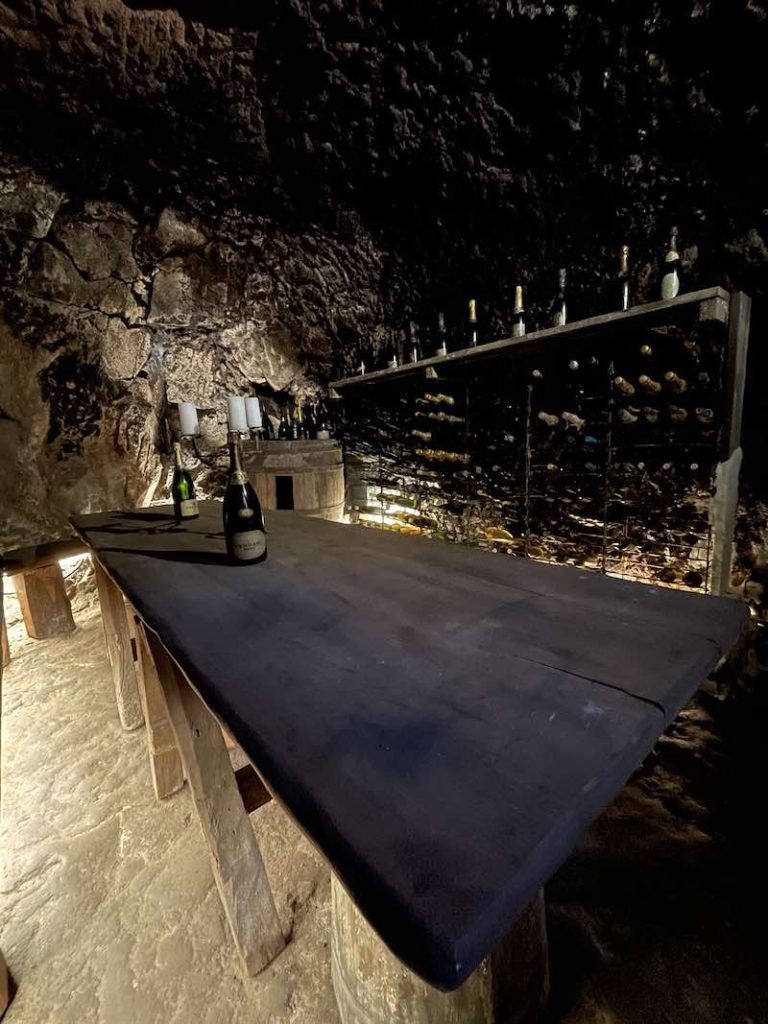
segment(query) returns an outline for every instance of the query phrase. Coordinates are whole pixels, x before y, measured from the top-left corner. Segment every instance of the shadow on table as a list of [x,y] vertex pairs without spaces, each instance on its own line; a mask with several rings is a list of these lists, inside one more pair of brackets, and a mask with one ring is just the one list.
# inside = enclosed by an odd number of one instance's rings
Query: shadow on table
[[113,553],[143,556],[160,560],[203,565],[231,565],[226,552],[202,551],[158,550],[135,548],[111,547],[99,547],[99,553]]

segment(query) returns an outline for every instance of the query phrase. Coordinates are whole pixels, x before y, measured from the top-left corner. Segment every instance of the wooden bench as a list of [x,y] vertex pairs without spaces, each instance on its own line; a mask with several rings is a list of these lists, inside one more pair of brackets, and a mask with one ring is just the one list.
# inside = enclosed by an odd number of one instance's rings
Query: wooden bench
[[227,565],[218,503],[201,503],[200,519],[177,527],[169,510],[78,517],[74,524],[92,548],[112,586],[123,593],[137,616],[147,712],[158,793],[178,788],[182,772],[190,786],[235,946],[248,973],[262,969],[284,944],[259,846],[234,780],[221,724],[231,733],[268,788],[327,858],[333,870],[332,969],[343,1024],[485,1024],[536,1020],[547,997],[547,959],[541,890],[586,827],[617,793],[688,698],[737,639],[747,619],[744,607],[731,601],[645,587],[566,567],[553,567],[414,538],[406,538],[284,513],[268,515],[269,558],[262,566]]

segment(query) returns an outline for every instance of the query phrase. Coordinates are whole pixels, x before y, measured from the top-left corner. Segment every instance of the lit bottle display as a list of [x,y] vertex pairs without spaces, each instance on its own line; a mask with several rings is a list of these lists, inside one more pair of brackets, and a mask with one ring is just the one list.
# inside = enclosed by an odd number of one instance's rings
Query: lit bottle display
[[267,556],[266,536],[260,502],[242,467],[240,440],[237,433],[229,432],[228,439],[230,458],[230,471],[223,502],[223,522],[227,551],[232,564],[251,564],[264,561]]

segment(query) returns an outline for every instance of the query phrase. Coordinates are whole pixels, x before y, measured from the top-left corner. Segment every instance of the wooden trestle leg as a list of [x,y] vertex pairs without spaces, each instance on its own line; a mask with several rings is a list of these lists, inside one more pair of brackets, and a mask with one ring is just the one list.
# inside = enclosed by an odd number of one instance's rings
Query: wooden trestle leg
[[146,727],[152,780],[157,798],[162,799],[168,797],[183,787],[185,779],[183,766],[177,746],[164,691],[159,680],[154,660],[150,652],[145,630],[142,624],[134,617],[136,643],[138,656],[136,662],[140,694]]
[[167,653],[158,638],[147,629],[145,634],[164,694],[178,749],[210,855],[213,874],[238,951],[248,975],[259,973],[283,949],[285,942],[258,843],[241,798],[219,724]]
[[100,603],[107,650],[113,677],[118,711],[123,728],[130,731],[141,726],[144,720],[134,659],[126,606],[122,592],[94,558],[95,576]]
[[523,913],[503,941],[457,990],[445,993],[433,988],[406,968],[384,944],[351,899],[334,873],[332,877],[332,981],[342,1024],[534,1024],[540,1020],[549,995],[549,976],[543,890]]

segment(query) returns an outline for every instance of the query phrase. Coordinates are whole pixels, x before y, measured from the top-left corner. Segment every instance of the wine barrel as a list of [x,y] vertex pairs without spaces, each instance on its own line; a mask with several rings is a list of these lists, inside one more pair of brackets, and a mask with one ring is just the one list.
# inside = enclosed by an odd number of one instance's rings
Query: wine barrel
[[534,1024],[540,1020],[550,993],[543,890],[522,914],[508,935],[457,990],[447,993],[435,989],[404,967],[383,943],[353,902],[336,876],[332,874],[332,942],[331,959],[333,987],[342,1024]]
[[274,441],[249,441],[243,444],[243,464],[264,509],[294,509],[335,521],[343,519],[345,495],[343,460],[339,444],[333,440],[278,440]]

